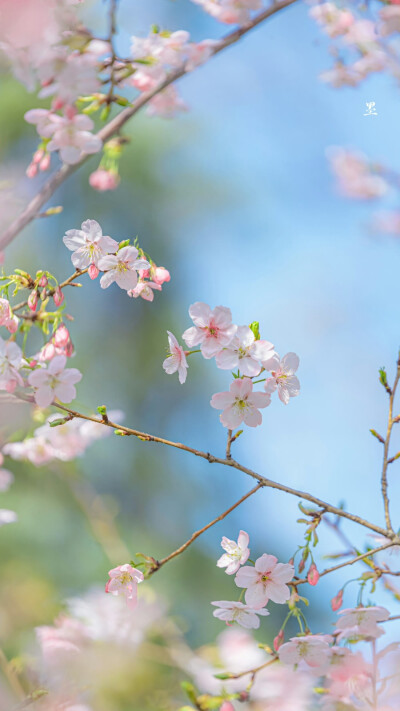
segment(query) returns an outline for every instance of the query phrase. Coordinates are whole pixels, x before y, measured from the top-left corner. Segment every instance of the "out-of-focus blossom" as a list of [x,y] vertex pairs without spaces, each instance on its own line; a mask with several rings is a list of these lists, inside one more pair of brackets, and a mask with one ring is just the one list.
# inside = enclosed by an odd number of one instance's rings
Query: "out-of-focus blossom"
[[213,395],[210,403],[213,408],[223,410],[220,416],[220,420],[223,425],[229,429],[236,429],[243,421],[247,426],[256,427],[262,423],[262,416],[258,409],[267,407],[270,403],[271,399],[269,393],[253,392],[253,384],[250,378],[244,377],[243,379],[237,378],[231,383],[229,392],[221,392]]
[[81,380],[82,374],[75,368],[65,368],[67,360],[65,355],[59,355],[54,357],[47,367],[38,368],[29,375],[28,382],[34,389],[34,395],[35,401],[38,406],[43,408],[48,407],[57,397],[63,402],[70,403],[76,396],[75,384]]
[[116,172],[102,168],[98,168],[96,171],[92,172],[89,178],[89,185],[96,190],[101,192],[105,191],[114,190],[118,187],[120,180],[118,175]]
[[331,2],[314,4],[310,11],[310,15],[323,29],[330,37],[334,37],[345,34],[354,22],[355,19],[351,11],[346,8],[342,8]]
[[240,602],[232,601],[215,601],[210,603],[218,608],[213,612],[213,616],[228,623],[236,622],[244,628],[253,629],[258,629],[260,625],[259,615],[265,616],[270,614],[267,609],[260,609],[254,610],[251,607]]
[[235,582],[238,587],[246,588],[245,599],[247,604],[253,608],[258,609],[266,605],[269,600],[276,603],[283,604],[290,598],[290,589],[286,584],[292,580],[294,573],[294,567],[290,564],[279,563],[277,557],[270,555],[264,554],[257,559],[254,566],[245,566],[239,569],[235,578]]
[[151,281],[139,281],[135,287],[135,288],[128,291],[128,296],[135,298],[141,297],[145,300],[152,302],[154,299],[154,291],[157,290],[161,291],[162,289],[161,285]]
[[328,149],[327,154],[333,172],[337,178],[339,191],[346,197],[368,200],[380,197],[388,191],[388,185],[382,176],[373,171],[370,166],[365,155],[361,153],[337,147],[332,147]]
[[176,89],[172,84],[165,89],[154,96],[148,103],[146,111],[147,115],[152,117],[156,116],[164,118],[173,118],[180,112],[189,110],[186,104],[179,95]]
[[59,151],[61,160],[68,164],[76,164],[81,158],[83,153],[90,154],[96,153],[102,149],[102,140],[91,132],[94,126],[92,119],[88,116],[84,114],[79,114],[71,116],[63,116],[44,110],[38,109],[29,111],[25,116],[26,120],[31,123],[35,123],[40,136],[51,139],[47,145],[47,151]]
[[347,638],[366,638],[375,639],[384,634],[384,630],[377,623],[385,621],[391,616],[388,610],[379,606],[371,606],[369,607],[360,607],[352,609],[345,609],[339,612],[339,618],[336,623],[336,627],[340,632],[338,639]]
[[221,568],[226,568],[225,572],[229,575],[235,574],[244,563],[248,560],[250,553],[250,549],[248,548],[249,540],[249,536],[245,531],[240,530],[237,542],[234,541],[224,536],[222,538],[221,545],[225,552],[219,559],[216,565]]
[[171,374],[178,372],[179,381],[181,384],[185,383],[187,376],[187,372],[188,366],[184,350],[179,344],[175,336],[169,331],[167,330],[169,347],[169,354],[163,363],[163,368],[167,374]]
[[329,665],[330,647],[333,638],[326,635],[308,635],[293,638],[288,642],[282,645],[279,650],[279,657],[281,662],[290,665],[305,665],[321,673]]
[[271,394],[277,389],[280,400],[285,404],[289,403],[290,398],[297,396],[300,391],[300,382],[295,374],[299,366],[299,357],[294,353],[288,353],[281,360],[278,354],[275,354],[270,358],[262,363],[263,367],[271,373],[272,377],[267,379],[264,385],[266,393]]
[[14,511],[7,509],[0,509],[0,526],[1,526],[16,522],[18,519],[17,515]]
[[386,36],[391,34],[400,32],[400,6],[398,5],[388,4],[381,9],[379,13],[382,22],[380,26],[380,31],[381,35]]
[[15,333],[18,327],[19,320],[16,315],[12,315],[11,308],[8,300],[4,298],[0,298],[0,326],[5,326],[10,333]]
[[10,393],[14,392],[17,385],[21,386],[25,385],[23,379],[19,372],[19,371],[24,364],[21,348],[14,342],[10,341],[5,341],[0,337],[0,390],[4,390]]
[[251,11],[261,10],[262,4],[261,0],[192,0],[203,7],[203,9],[219,21],[228,24],[237,24],[242,25],[249,21],[251,16]]

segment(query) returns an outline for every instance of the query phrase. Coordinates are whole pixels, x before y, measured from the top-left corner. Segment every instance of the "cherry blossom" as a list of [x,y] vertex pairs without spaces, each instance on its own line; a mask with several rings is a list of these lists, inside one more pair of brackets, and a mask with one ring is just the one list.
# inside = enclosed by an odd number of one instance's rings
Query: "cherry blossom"
[[219,609],[214,610],[213,616],[228,623],[236,622],[243,627],[250,629],[258,629],[260,625],[259,615],[265,616],[270,614],[267,609],[259,609],[255,610],[241,602],[229,601],[215,601],[210,603]]
[[377,623],[387,620],[390,615],[388,610],[380,606],[360,607],[352,609],[348,608],[343,610],[338,613],[340,617],[336,623],[336,627],[340,632],[338,639],[347,638],[356,638],[360,637],[371,638],[376,638],[384,634],[384,631]]
[[5,341],[0,337],[0,390],[5,390],[10,393],[14,392],[17,385],[21,386],[25,385],[23,379],[19,372],[21,368],[25,363],[22,357],[22,352],[20,347],[15,342],[9,341]]
[[128,296],[135,298],[141,297],[145,300],[150,301],[154,301],[154,290],[158,290],[161,291],[162,289],[161,285],[151,281],[139,281],[134,289],[128,291]]
[[330,665],[326,672],[328,679],[328,685],[327,690],[329,694],[329,699],[346,704],[352,704],[355,699],[365,699],[372,698],[372,678],[373,672],[372,665],[366,662],[366,661],[360,652],[354,654],[349,649],[340,647],[333,647],[331,651]]
[[74,229],[68,230],[63,238],[63,241],[66,247],[73,252],[71,260],[75,268],[80,269],[84,269],[92,265],[98,266],[99,259],[110,253],[115,253],[118,248],[118,244],[113,238],[103,235],[101,226],[96,220],[88,219],[82,223],[81,229]]
[[102,149],[102,142],[99,137],[91,133],[94,126],[92,119],[88,116],[81,114],[74,115],[72,118],[60,116],[59,114],[49,113],[45,124],[41,121],[37,124],[38,131],[43,137],[51,139],[47,146],[47,151],[59,151],[61,159],[68,164],[76,164],[81,158],[83,153],[90,154],[96,153]]
[[290,398],[297,396],[300,391],[300,384],[298,379],[295,375],[299,365],[299,357],[294,353],[288,353],[280,360],[279,355],[275,354],[270,358],[262,363],[263,367],[272,374],[272,377],[267,379],[264,385],[266,393],[271,394],[277,389],[280,400],[285,404],[289,403]]
[[235,582],[238,587],[246,588],[245,599],[247,604],[253,608],[258,609],[265,606],[269,600],[276,603],[283,604],[290,598],[290,588],[285,584],[292,580],[294,573],[294,567],[290,564],[279,563],[277,558],[272,555],[264,554],[257,559],[254,566],[245,566],[239,569],[235,578]]
[[334,37],[345,34],[353,23],[354,23],[355,19],[351,11],[346,8],[339,7],[333,2],[317,3],[311,8],[310,13],[311,17],[317,22],[330,37]]
[[109,571],[109,576],[110,576],[105,588],[106,592],[115,595],[124,595],[129,608],[134,608],[137,603],[137,585],[144,580],[144,576],[142,572],[134,568],[129,564],[123,564]]
[[182,337],[190,348],[199,345],[204,358],[209,359],[216,355],[221,349],[228,346],[231,342],[236,333],[237,327],[232,324],[232,317],[230,309],[222,306],[218,306],[212,311],[210,306],[202,302],[197,302],[189,307],[189,314],[195,325],[189,328],[184,332]]
[[89,51],[83,52],[74,52],[69,54],[65,52],[66,48],[62,47],[59,56],[54,57],[53,61],[46,66],[42,66],[39,72],[42,82],[42,88],[38,96],[43,98],[54,95],[57,108],[61,108],[65,105],[72,105],[78,97],[92,94],[98,91],[101,87],[98,75],[98,64],[97,57]]
[[320,672],[328,666],[330,653],[330,643],[333,639],[326,635],[309,635],[305,636],[294,637],[288,642],[282,645],[279,649],[279,660],[285,664],[292,665],[306,664],[305,665]]
[[111,170],[107,170],[103,168],[99,168],[92,173],[89,178],[89,185],[96,190],[101,192],[115,189],[118,187],[120,180],[118,174]]
[[55,451],[52,445],[43,437],[36,436],[26,439],[21,442],[17,442],[7,443],[3,448],[3,452],[15,460],[26,460],[38,467],[48,463],[55,458]]
[[382,22],[380,29],[380,33],[385,36],[400,32],[400,7],[397,5],[393,5],[389,4],[384,6],[380,11],[380,15]]
[[70,403],[76,396],[75,384],[81,380],[82,374],[75,368],[65,368],[67,358],[63,355],[59,355],[54,357],[47,367],[38,368],[29,375],[28,382],[34,389],[34,395],[35,401],[38,406],[43,408],[48,407],[57,397],[63,402]]
[[136,287],[138,279],[137,271],[141,269],[147,269],[151,267],[148,261],[142,258],[138,259],[138,250],[132,246],[126,246],[118,250],[117,255],[106,255],[100,259],[97,266],[106,273],[100,278],[100,284],[102,288],[108,288],[114,281],[122,289],[128,291]]
[[[0,467],[0,492],[4,492],[8,490],[14,480],[14,475],[8,470]],[[0,453],[0,466],[3,462],[3,458]]]
[[234,429],[244,422],[247,426],[255,427],[261,424],[263,418],[258,408],[266,408],[270,403],[270,395],[267,393],[253,392],[253,384],[250,378],[236,378],[231,384],[229,392],[221,392],[213,395],[210,403],[213,408],[223,410],[220,416],[220,420],[223,425],[229,429]]
[[19,321],[15,315],[12,315],[10,304],[8,300],[4,298],[0,298],[0,326],[5,326],[10,333],[13,333],[17,330]]
[[221,568],[226,568],[225,572],[229,575],[235,574],[244,563],[248,560],[250,553],[250,549],[248,548],[249,536],[245,531],[240,530],[237,542],[234,541],[223,536],[221,543],[221,545],[225,552],[219,559],[216,565]]
[[220,351],[216,356],[216,363],[218,367],[222,369],[233,370],[239,369],[239,372],[243,375],[251,377],[257,376],[261,370],[260,361],[264,361],[270,358],[274,355],[274,347],[272,343],[264,340],[256,340],[253,332],[248,326],[241,326],[237,328],[236,334],[228,347]]
[[169,331],[167,331],[168,336],[169,350],[170,355],[163,361],[163,368],[167,374],[171,374],[178,372],[179,381],[181,384],[185,383],[187,376],[187,371],[188,367],[185,352],[178,342],[175,336]]
[[221,22],[228,24],[244,24],[249,21],[251,11],[261,9],[262,5],[261,0],[192,0],[196,3],[202,5],[203,9]]
[[150,270],[153,281],[157,284],[161,285],[166,282],[169,282],[171,278],[170,272],[164,267],[160,266],[152,265]]
[[187,111],[188,108],[186,104],[179,95],[176,89],[172,84],[162,91],[157,93],[149,102],[146,111],[147,115],[151,117],[156,116],[166,118],[172,118],[182,111]]
[[359,152],[348,150],[338,147],[330,147],[327,151],[327,155],[333,172],[337,178],[339,190],[345,197],[369,200],[380,197],[388,191],[388,185],[384,178],[372,171],[365,155]]

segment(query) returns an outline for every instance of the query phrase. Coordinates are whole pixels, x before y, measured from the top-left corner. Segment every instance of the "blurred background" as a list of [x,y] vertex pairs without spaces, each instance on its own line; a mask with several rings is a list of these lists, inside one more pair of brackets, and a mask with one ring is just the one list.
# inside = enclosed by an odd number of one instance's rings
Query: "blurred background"
[[[65,230],[78,227],[86,218],[93,218],[117,241],[138,235],[142,247],[173,276],[151,303],[129,299],[115,285],[103,292],[97,283],[82,278],[83,288],[67,291],[67,311],[76,318],[69,328],[77,351],[73,364],[84,373],[75,407],[91,413],[100,404],[125,411],[125,424],[220,455],[225,451],[225,431],[209,402],[213,393],[229,388],[230,373],[217,370],[213,362],[192,358],[186,385],[163,372],[168,328],[178,336],[190,325],[188,306],[197,300],[230,307],[236,324],[259,320],[262,337],[272,341],[281,355],[293,350],[300,355],[301,394],[286,407],[276,398],[263,415],[263,427],[246,431],[234,446],[235,458],[267,476],[345,507],[383,526],[379,486],[382,450],[368,429],[386,430],[387,396],[378,382],[378,367],[386,365],[392,379],[399,345],[399,245],[395,239],[372,236],[366,227],[372,207],[336,195],[325,152],[331,144],[357,148],[398,170],[400,159],[395,142],[400,106],[392,78],[382,76],[367,80],[358,88],[334,90],[321,83],[317,76],[331,65],[327,43],[308,15],[307,5],[299,4],[278,15],[178,84],[190,111],[171,121],[137,115],[125,130],[131,141],[122,160],[120,187],[114,193],[98,194],[88,186],[88,175],[97,165],[95,157],[63,185],[50,203],[65,206],[62,214],[30,225],[6,251],[5,270],[47,268],[62,280],[71,273],[70,254],[61,241]],[[34,648],[34,626],[52,623],[67,598],[82,596],[94,586],[104,586],[108,569],[126,561],[117,558],[125,550],[163,557],[252,488],[253,482],[242,474],[154,444],[112,436],[93,445],[77,462],[40,467],[8,461],[16,480],[0,506],[17,510],[19,522],[0,531],[0,642],[10,658]],[[207,644],[223,631],[223,625],[212,617],[211,601],[236,597],[234,581],[216,568],[222,534],[235,539],[241,527],[249,532],[253,559],[266,551],[286,562],[304,538],[296,500],[272,490],[262,490],[161,571],[148,583],[192,648]],[[36,134],[22,118],[26,109],[41,105],[5,71],[1,76],[2,106],[0,118],[1,180],[16,179],[22,203],[37,190],[38,183],[21,177],[36,145]],[[188,29],[194,41],[222,36],[225,29],[189,0],[120,0],[118,41],[121,54],[128,52],[130,35],[146,36],[153,22],[169,30]],[[95,709],[113,711],[168,708],[178,692],[178,678],[160,663],[154,689],[154,675],[134,671],[124,690],[97,700]],[[313,592],[310,625],[314,633],[326,628],[331,615],[329,601],[343,583],[342,574],[323,580]],[[25,407],[1,407],[2,442],[23,437],[33,424]],[[105,3],[93,2],[82,7],[82,19],[100,36],[105,34]],[[322,529],[315,561],[324,568],[323,555],[342,550],[341,543],[328,528]],[[395,526],[400,518],[398,463],[390,469],[390,493]],[[277,629],[282,611],[275,609],[256,636],[269,643]],[[361,529],[344,525],[344,530],[359,547],[368,540]],[[375,101],[378,117],[363,117],[366,101]],[[348,586],[344,603],[356,605],[356,586]],[[395,432],[393,454],[400,440]]]

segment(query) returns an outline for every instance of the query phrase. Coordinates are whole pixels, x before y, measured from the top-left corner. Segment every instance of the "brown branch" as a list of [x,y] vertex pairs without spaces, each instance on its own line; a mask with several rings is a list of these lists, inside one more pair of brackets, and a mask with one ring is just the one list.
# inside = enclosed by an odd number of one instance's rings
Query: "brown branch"
[[[392,540],[395,544],[400,544],[400,538],[392,531],[388,531],[356,515],[346,511],[322,500],[306,492],[285,485],[267,478],[242,465],[234,459],[221,458],[206,452],[201,451],[178,442],[175,442],[130,428],[107,420],[107,421],[75,411],[59,403],[52,403],[55,407],[68,413],[73,417],[88,420],[112,428],[122,435],[134,436],[143,441],[158,443],[185,451],[206,460],[210,463],[217,463],[234,468],[250,476],[266,487],[276,489],[313,503],[328,512],[347,519]],[[30,402],[31,398],[20,396]]]
[[[321,577],[347,566],[363,560],[374,555],[379,552],[396,545],[394,542],[390,542],[374,549],[368,551],[340,564],[324,570],[318,575]],[[301,584],[307,583],[308,582],[307,578],[296,581],[292,584],[296,587]]]
[[[59,284],[59,288],[63,288],[70,285],[73,286],[80,286],[73,283],[74,281],[82,275],[88,272],[88,268],[81,270],[77,270],[69,277],[63,282]],[[13,313],[20,310],[26,306],[28,302],[26,299],[25,301],[21,302],[12,308]],[[47,290],[47,296],[53,296],[56,290],[55,288],[51,288]]]
[[151,575],[168,562],[182,553],[201,535],[215,524],[222,520],[247,499],[264,486],[261,482],[255,487],[243,496],[234,504],[224,512],[210,522],[202,528],[192,534],[192,536],[183,544],[177,549],[161,560],[155,562],[154,567],[150,572]]
[[[35,219],[43,206],[63,182],[88,160],[89,156],[83,153],[81,160],[73,165],[63,164],[60,169],[53,174],[22,212],[11,224],[0,238],[0,249],[4,249],[31,221]],[[131,105],[122,111],[98,132],[98,136],[105,142],[119,132],[126,123],[157,94],[189,72],[185,63],[183,66],[170,73],[166,79],[155,87],[152,91],[141,94]],[[293,4],[297,0],[280,0],[258,14],[250,21],[241,27],[226,35],[212,50],[212,54],[215,55],[235,43],[250,31],[281,10]]]
[[387,479],[388,457],[391,434],[394,422],[393,417],[393,405],[396,392],[400,377],[400,355],[397,362],[397,371],[393,387],[390,392],[389,403],[388,423],[386,436],[384,444],[384,450],[382,471],[381,480],[381,487],[385,516],[385,523],[388,531],[393,532],[389,509],[388,484]]

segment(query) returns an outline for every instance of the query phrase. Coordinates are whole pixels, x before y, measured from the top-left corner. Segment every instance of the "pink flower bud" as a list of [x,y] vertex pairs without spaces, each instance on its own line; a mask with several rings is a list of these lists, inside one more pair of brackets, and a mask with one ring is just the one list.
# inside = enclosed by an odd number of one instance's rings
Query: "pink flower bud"
[[48,283],[48,280],[46,275],[42,275],[39,281],[39,286],[42,287],[46,287]]
[[68,341],[70,342],[65,346],[64,350],[64,354],[68,357],[70,357],[72,356],[74,351],[74,347],[72,341]]
[[32,290],[28,298],[28,306],[31,311],[34,312],[36,311],[38,300],[38,294],[36,289]]
[[40,163],[44,156],[45,155],[43,150],[41,149],[39,150],[37,150],[34,155],[32,161],[35,165],[36,164]]
[[62,348],[66,346],[70,340],[70,335],[68,330],[64,324],[61,324],[57,329],[53,337],[54,344],[58,348]]
[[56,350],[54,344],[51,342],[47,343],[41,350],[41,359],[44,360],[51,360],[56,354]]
[[99,273],[99,270],[95,264],[91,264],[88,269],[89,278],[93,280],[96,279]]
[[277,651],[283,643],[284,641],[284,633],[282,629],[281,629],[276,637],[274,638],[273,643],[274,650]]
[[169,282],[171,277],[169,272],[166,268],[162,267],[156,267],[153,272],[153,281],[158,284],[161,285],[165,282]]
[[51,160],[50,155],[51,154],[46,154],[40,162],[40,163],[39,167],[41,171],[46,171],[49,169]]
[[302,558],[298,566],[298,570],[300,573],[304,570],[305,566],[305,562]]
[[220,708],[220,711],[235,711],[234,706],[228,701],[224,701]]
[[145,269],[143,270],[139,270],[139,275],[141,279],[146,279],[150,277],[150,269]]
[[320,575],[316,566],[315,563],[312,563],[309,569],[307,577],[309,584],[314,586],[317,585],[318,581],[319,581]]
[[116,189],[119,183],[119,176],[114,172],[99,168],[90,175],[89,179],[89,183],[91,187],[98,191],[105,191],[112,190]]
[[26,172],[26,174],[28,178],[33,178],[37,175],[38,169],[37,170],[37,165],[33,163],[32,163],[27,167]]
[[60,287],[58,285],[56,288],[53,296],[54,302],[57,307],[59,306],[63,303],[64,299],[64,295]]
[[332,610],[335,611],[339,610],[342,605],[343,601],[343,590],[339,590],[339,591],[336,596],[332,598],[331,603]]

